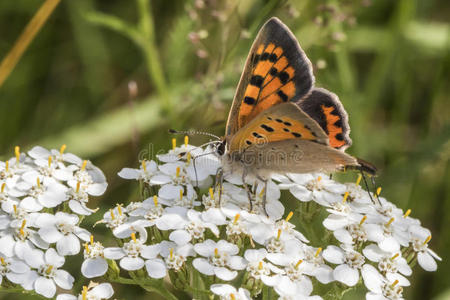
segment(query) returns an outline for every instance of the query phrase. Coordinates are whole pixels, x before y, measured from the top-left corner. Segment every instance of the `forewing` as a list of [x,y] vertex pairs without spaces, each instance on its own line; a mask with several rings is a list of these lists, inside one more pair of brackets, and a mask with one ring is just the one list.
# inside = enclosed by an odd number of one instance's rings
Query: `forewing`
[[243,152],[247,148],[253,145],[258,145],[285,140],[306,140],[312,143],[316,143],[328,146],[328,137],[318,124],[305,113],[294,103],[283,103],[272,107],[264,111],[242,128],[233,136],[229,142],[229,152]]
[[328,136],[330,145],[334,148],[341,150],[344,150],[352,144],[351,138],[349,137],[350,129],[348,122],[348,116],[337,95],[334,94],[323,88],[314,88],[310,94],[305,98],[299,101],[298,104],[302,110],[306,113],[318,123]]
[[279,103],[301,99],[309,93],[314,83],[314,79],[310,62],[299,45],[295,37],[285,25],[278,18],[272,18],[263,25],[252,46],[243,71],[232,105],[227,123],[226,135],[231,136],[247,124],[261,112]]
[[359,166],[355,158],[343,152],[329,146],[305,140],[285,140],[259,145],[254,145],[248,148],[242,155],[241,160],[249,169],[249,173],[259,174],[282,173],[300,173],[323,172],[331,172],[342,169],[347,166]]

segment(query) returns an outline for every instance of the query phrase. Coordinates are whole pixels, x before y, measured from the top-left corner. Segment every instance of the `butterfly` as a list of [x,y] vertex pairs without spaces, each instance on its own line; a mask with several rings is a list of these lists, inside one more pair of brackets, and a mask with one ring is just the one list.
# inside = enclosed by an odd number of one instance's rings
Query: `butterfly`
[[377,172],[374,166],[344,152],[353,143],[349,136],[350,130],[347,114],[337,95],[325,89],[313,86],[315,80],[312,70],[312,64],[287,26],[274,16],[262,26],[249,52],[234,98],[226,126],[225,136],[217,147],[217,153],[221,160],[224,173],[235,173],[242,174],[243,186],[248,175],[265,182],[275,173],[295,173],[332,172],[348,168],[361,170],[373,175]]

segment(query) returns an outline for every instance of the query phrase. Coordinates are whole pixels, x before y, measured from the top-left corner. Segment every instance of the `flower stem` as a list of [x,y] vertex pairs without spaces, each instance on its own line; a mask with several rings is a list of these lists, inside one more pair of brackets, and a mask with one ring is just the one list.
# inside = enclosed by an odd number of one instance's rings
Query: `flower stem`
[[26,294],[38,297],[41,299],[49,299],[33,291],[35,290],[24,290],[22,287],[18,286],[19,287],[8,288],[0,287],[0,293],[11,293],[18,294],[23,293],[21,294]]
[[119,277],[117,278],[121,281],[116,281],[121,283],[138,285],[147,291],[156,293],[164,297],[164,299],[177,300],[178,298],[169,291],[165,287],[163,280],[154,280],[144,277],[137,275],[137,272],[128,272],[132,279],[128,279]]

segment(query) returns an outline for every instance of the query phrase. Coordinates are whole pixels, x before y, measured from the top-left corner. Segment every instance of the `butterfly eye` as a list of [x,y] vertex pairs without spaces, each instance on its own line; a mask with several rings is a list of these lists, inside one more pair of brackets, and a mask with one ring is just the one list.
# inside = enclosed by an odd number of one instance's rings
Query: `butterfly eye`
[[221,156],[223,155],[225,151],[226,141],[225,139],[224,141],[223,141],[218,145],[217,149],[217,153]]

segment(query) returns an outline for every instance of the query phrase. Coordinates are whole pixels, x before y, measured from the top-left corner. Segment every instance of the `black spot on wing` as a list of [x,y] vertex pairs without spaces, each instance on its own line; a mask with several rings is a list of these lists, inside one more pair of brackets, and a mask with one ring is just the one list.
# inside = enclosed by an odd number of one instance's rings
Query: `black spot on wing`
[[261,87],[262,84],[264,80],[265,79],[261,76],[257,75],[253,75],[250,80],[250,84],[254,86]]
[[271,62],[276,62],[278,58],[276,55],[277,54],[272,53],[271,55],[270,53],[269,60]]
[[278,77],[283,85],[286,84],[289,79],[289,74],[287,72],[283,71],[279,73],[278,76]]
[[342,128],[342,123],[343,125],[342,120],[341,118],[335,122],[334,125],[338,127]]
[[292,135],[295,137],[300,138],[302,135],[301,134],[296,132],[292,132]]
[[272,132],[275,130],[271,127],[266,125],[267,124],[263,124],[259,126],[268,132]]
[[286,102],[288,100],[288,96],[283,92],[284,91],[278,90],[277,95],[281,98],[283,102]]
[[272,67],[269,71],[269,74],[273,76],[276,76],[278,72],[276,68]]
[[252,132],[252,135],[257,138],[261,138],[264,136],[262,136],[256,132]]
[[249,105],[253,105],[257,102],[256,101],[254,98],[246,96],[244,99],[244,103],[245,103]]
[[267,52],[265,52],[261,55],[260,60],[263,61],[268,60],[270,54]]

